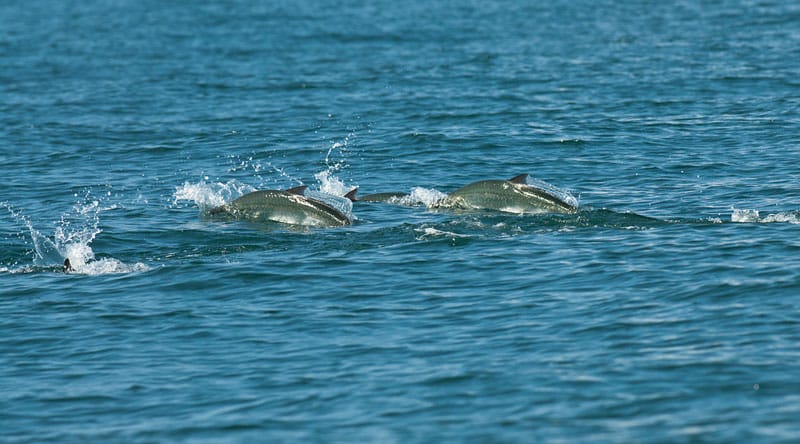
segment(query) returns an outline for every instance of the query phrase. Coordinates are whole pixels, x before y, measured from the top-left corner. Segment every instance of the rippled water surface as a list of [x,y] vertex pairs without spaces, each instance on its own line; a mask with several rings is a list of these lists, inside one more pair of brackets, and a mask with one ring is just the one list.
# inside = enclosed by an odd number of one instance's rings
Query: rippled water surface
[[[800,39],[800,7],[791,2],[748,1],[680,2],[337,2],[11,1],[0,4],[0,420],[3,442],[454,442],[797,442],[800,438]],[[313,193],[404,191],[414,198],[398,203],[354,202],[352,225],[330,228],[211,218],[208,210],[256,189],[286,189],[303,184]],[[576,214],[534,214],[432,209],[426,206],[472,181],[512,178],[524,172],[580,199]],[[76,271],[61,272],[66,257]]]

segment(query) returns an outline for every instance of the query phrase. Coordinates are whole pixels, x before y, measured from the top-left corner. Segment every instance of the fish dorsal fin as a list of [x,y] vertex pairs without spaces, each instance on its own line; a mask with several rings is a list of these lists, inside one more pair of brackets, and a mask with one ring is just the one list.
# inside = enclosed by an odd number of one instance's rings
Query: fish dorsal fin
[[304,195],[305,190],[307,189],[307,185],[299,185],[301,186],[294,187],[286,190],[287,193],[291,194],[300,195]]
[[346,193],[344,197],[348,199],[353,202],[354,202],[357,200],[356,196],[358,189],[357,187]]
[[510,179],[508,181],[515,184],[519,184],[523,185],[527,184],[527,179],[529,175],[526,172],[525,174],[521,174]]

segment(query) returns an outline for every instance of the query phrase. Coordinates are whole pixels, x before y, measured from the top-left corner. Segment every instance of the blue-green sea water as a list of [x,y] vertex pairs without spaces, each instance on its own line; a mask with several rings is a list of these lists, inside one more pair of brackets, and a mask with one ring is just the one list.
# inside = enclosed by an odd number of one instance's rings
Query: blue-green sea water
[[[656,1],[250,1],[8,0],[0,3],[0,442],[799,442],[800,427],[800,4],[787,0]],[[327,193],[402,191],[420,197],[414,205],[355,202],[352,226],[320,228],[208,218],[207,210],[255,189],[283,189],[302,185]],[[430,209],[424,204],[473,181],[510,178],[525,173],[569,192],[581,202],[577,214],[528,214]],[[63,258],[69,258],[76,271],[62,273]]]

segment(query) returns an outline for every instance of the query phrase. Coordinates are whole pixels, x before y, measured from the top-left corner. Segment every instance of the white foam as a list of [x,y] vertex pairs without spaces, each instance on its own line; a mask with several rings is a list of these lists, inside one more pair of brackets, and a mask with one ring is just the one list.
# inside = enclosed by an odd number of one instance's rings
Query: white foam
[[77,266],[73,263],[73,269],[72,273],[91,275],[120,274],[149,271],[152,268],[142,263],[127,264],[113,258],[102,258],[102,259],[91,261]]
[[463,238],[469,238],[473,236],[441,230],[431,227],[420,227],[422,228],[415,229],[415,231],[422,234],[416,237],[416,240],[426,240],[433,237]]
[[800,224],[800,220],[797,213],[778,213],[776,214],[770,214],[762,218],[761,222],[766,223],[771,223],[776,222],[781,223]]
[[758,210],[746,209],[739,209],[733,208],[730,221],[738,223],[781,223],[800,224],[800,217],[798,217],[799,212],[783,212],[762,216]]
[[755,210],[743,209],[735,209],[734,207],[731,217],[731,222],[748,223],[759,222],[759,211]]
[[240,183],[234,180],[226,182],[207,183],[204,179],[199,182],[195,183],[184,182],[183,186],[177,186],[174,195],[173,193],[174,205],[181,201],[189,201],[194,202],[200,209],[213,208],[222,205],[242,195],[257,190],[249,185]]
[[332,169],[327,169],[314,175],[319,184],[319,191],[336,196],[343,196],[353,189],[355,187],[348,186],[340,179],[334,175]]
[[65,246],[65,258],[68,258],[72,267],[77,270],[94,260],[94,253],[88,244],[76,243],[70,243]]
[[431,189],[419,187],[415,187],[411,189],[410,194],[399,199],[399,203],[406,205],[413,205],[422,204],[429,207],[433,206],[447,198],[447,194],[434,189]]

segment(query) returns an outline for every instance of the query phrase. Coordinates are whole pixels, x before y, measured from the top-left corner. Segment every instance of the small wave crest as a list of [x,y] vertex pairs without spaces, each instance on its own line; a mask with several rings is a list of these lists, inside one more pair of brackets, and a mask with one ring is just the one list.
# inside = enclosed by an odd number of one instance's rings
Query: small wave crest
[[800,224],[800,212],[795,211],[791,212],[783,212],[762,216],[760,211],[751,209],[739,209],[733,208],[730,221],[738,223],[781,223]]

